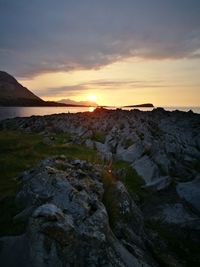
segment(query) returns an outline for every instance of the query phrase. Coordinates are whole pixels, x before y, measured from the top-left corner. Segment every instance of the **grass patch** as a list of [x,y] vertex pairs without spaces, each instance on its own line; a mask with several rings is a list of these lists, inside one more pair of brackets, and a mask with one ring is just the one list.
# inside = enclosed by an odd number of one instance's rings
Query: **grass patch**
[[0,155],[0,194],[1,198],[11,194],[15,193],[17,186],[17,182],[13,178],[18,176],[21,172],[31,167],[43,159],[50,156],[60,155],[64,155],[68,158],[72,159],[77,158],[89,161],[93,163],[98,161],[98,156],[96,151],[90,149],[85,146],[76,144],[67,144],[71,137],[67,134],[59,134],[52,136],[51,143],[47,145],[43,143],[44,136],[34,133],[24,133],[16,131],[0,131],[0,148],[1,146]]
[[23,224],[15,224],[12,219],[18,212],[14,199],[19,186],[18,182],[15,178],[23,171],[32,167],[40,161],[50,156],[63,155],[70,159],[74,159],[78,158],[82,160],[86,160],[92,163],[98,163],[100,160],[97,152],[82,145],[68,143],[72,138],[67,134],[59,134],[53,135],[50,139],[51,141],[48,145],[43,143],[44,136],[36,133],[26,133],[18,131],[0,131],[0,203],[1,216],[0,221],[0,235],[17,234],[23,228]]

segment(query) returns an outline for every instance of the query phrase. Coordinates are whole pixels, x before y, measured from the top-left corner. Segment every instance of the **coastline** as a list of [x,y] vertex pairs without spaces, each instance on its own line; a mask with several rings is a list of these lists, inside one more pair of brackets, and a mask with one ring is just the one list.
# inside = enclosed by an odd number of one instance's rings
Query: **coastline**
[[[0,107],[0,120],[17,117],[22,117],[39,116],[65,113],[69,113],[86,112],[90,112],[94,111],[95,107]],[[173,111],[178,110],[183,112],[187,112],[191,110],[196,114],[200,114],[200,107],[165,107],[163,108],[167,111]],[[133,109],[144,111],[150,111],[158,109],[156,108],[158,107],[150,108],[132,108],[112,107],[103,107],[103,108],[115,110],[117,109],[128,110],[135,110]]]
[[[112,110],[100,108],[92,112],[67,113],[41,116],[22,117],[0,121],[0,130],[1,154],[0,161],[2,188],[2,194],[9,193],[4,198],[0,199],[0,206],[7,207],[2,217],[2,225],[3,236],[0,240],[4,249],[0,251],[0,258],[9,259],[10,249],[15,252],[20,244],[24,246],[28,241],[31,251],[39,255],[46,255],[46,243],[37,240],[47,240],[50,236],[51,244],[61,251],[65,251],[63,258],[54,256],[54,261],[65,261],[68,254],[77,255],[77,246],[85,256],[80,263],[87,262],[89,257],[85,248],[85,241],[89,250],[101,256],[97,259],[100,263],[114,261],[117,257],[107,254],[108,247],[119,256],[120,263],[128,259],[132,267],[136,263],[148,266],[155,266],[159,263],[166,263],[170,266],[172,260],[181,264],[183,260],[188,262],[192,266],[199,261],[199,253],[192,248],[198,247],[200,198],[199,176],[200,140],[200,115],[192,112],[184,112],[178,111],[170,112],[160,108],[147,112],[136,110]],[[14,203],[16,189],[19,190],[17,195],[18,204],[22,204],[20,212]],[[13,222],[13,216],[18,223],[19,228],[15,229]],[[101,255],[95,250],[97,244],[101,247]],[[40,258],[30,259],[37,264]],[[12,217],[8,205],[12,206]],[[25,255],[29,260],[29,251]],[[187,234],[191,234],[189,242]],[[26,225],[20,224],[21,219]],[[5,238],[10,232],[10,238]],[[135,249],[140,252],[135,255]],[[174,252],[174,243],[177,248]],[[127,249],[131,246],[134,250]],[[71,248],[68,244],[74,244]],[[49,250],[53,254],[51,246]],[[21,185],[19,189],[18,180]]]

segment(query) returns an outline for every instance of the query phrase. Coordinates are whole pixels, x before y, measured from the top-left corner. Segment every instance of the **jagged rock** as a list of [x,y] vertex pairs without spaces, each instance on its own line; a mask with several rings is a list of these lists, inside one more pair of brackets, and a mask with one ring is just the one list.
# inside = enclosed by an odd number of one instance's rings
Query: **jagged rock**
[[[182,238],[184,231],[177,235],[182,225],[181,216],[186,219],[186,212],[191,216],[190,210],[199,218],[200,203],[199,184],[200,132],[200,115],[175,111],[176,112],[167,112],[162,109],[157,109],[151,112],[117,110],[113,111],[104,109],[99,109],[92,113],[62,114],[41,117],[35,116],[28,118],[18,118],[0,122],[0,129],[22,130],[26,132],[36,132],[56,136],[60,132],[72,134],[73,143],[84,144],[91,148],[96,147],[107,166],[117,159],[128,161],[146,183],[139,193],[137,181],[127,180],[133,190],[136,182],[136,191],[133,195],[142,194],[135,198],[142,208],[143,216],[151,222],[153,218],[161,216],[158,206],[165,207],[165,212],[161,215],[167,218],[163,226],[174,224],[173,237],[183,243],[179,246],[182,250],[180,254],[183,258],[188,252],[190,257],[189,262],[183,260],[173,251],[169,252],[167,236],[156,238],[151,249],[155,253],[158,247],[162,247],[162,256],[166,265],[173,266],[194,265],[198,253],[192,250]],[[28,221],[29,234],[35,228],[35,235],[26,236],[26,241],[31,236],[42,240],[39,244],[42,252],[44,240],[49,252],[44,257],[51,266],[61,266],[63,263],[74,259],[71,250],[62,247],[61,251],[67,251],[68,258],[58,256],[58,239],[63,242],[59,237],[63,232],[62,224],[68,225],[69,221],[73,222],[73,226],[70,231],[75,231],[76,235],[72,234],[74,247],[78,249],[77,256],[86,266],[99,266],[99,264],[106,266],[138,266],[138,262],[141,257],[145,262],[152,263],[147,256],[146,248],[143,242],[143,235],[138,226],[143,222],[125,191],[119,188],[115,190],[116,198],[119,203],[118,209],[121,215],[118,226],[114,231],[113,235],[108,222],[108,218],[104,205],[102,204],[103,188],[100,178],[100,170],[94,170],[92,166],[80,160],[70,161],[61,158],[56,160],[59,164],[63,164],[62,170],[58,170],[56,165],[50,160],[43,161],[43,165],[23,174],[21,181],[24,186],[17,196],[17,201],[24,209],[14,220]],[[64,219],[58,218],[47,222],[53,225],[47,227],[55,231],[55,235],[46,238],[50,231],[42,232],[44,217],[35,218],[31,216],[36,209],[48,203],[55,205],[57,210],[61,210],[64,215]],[[190,225],[188,234],[191,242],[198,239],[198,220],[186,224]],[[96,142],[89,139],[101,130],[105,136],[105,143]],[[127,214],[129,209],[134,216],[136,225],[127,223],[123,216]],[[19,241],[23,243],[24,238],[9,241],[10,245]],[[123,169],[116,172],[119,178],[124,175]],[[92,223],[89,219],[97,215],[99,210],[100,214]],[[84,234],[84,242],[79,230],[79,224]],[[94,230],[96,224],[106,226]],[[172,203],[181,203],[181,207],[173,206]],[[82,240],[77,246],[76,239]],[[176,218],[176,210],[180,216]],[[146,238],[148,243],[149,231]],[[173,220],[177,223],[168,223]],[[126,262],[121,261],[126,257]],[[105,248],[108,252],[105,255]],[[155,223],[160,224],[159,220]]]
[[[1,244],[0,253],[1,264],[5,267],[23,266],[27,267],[66,266],[120,266],[130,266],[143,267],[156,266],[146,250],[143,241],[143,230],[142,217],[141,213],[132,200],[122,183],[118,182],[116,188],[119,199],[119,207],[120,211],[119,216],[123,215],[130,214],[132,219],[130,223],[120,220],[118,227],[118,232],[123,231],[126,226],[131,238],[123,240],[114,235],[109,225],[109,218],[105,207],[102,202],[103,194],[103,186],[100,180],[99,170],[93,167],[85,161],[77,160],[73,160],[69,161],[62,157],[53,157],[45,160],[33,169],[24,173],[21,178],[22,186],[21,190],[17,196],[18,203],[23,203],[25,216],[28,216],[26,233],[18,237],[4,238],[0,239]],[[61,164],[66,167],[65,171],[57,169]],[[11,246],[13,258],[9,258]],[[23,257],[19,258],[17,253],[23,253]],[[22,251],[25,246],[27,248]]]
[[92,150],[94,147],[94,142],[90,139],[86,139],[85,143],[87,147],[91,148]]
[[[200,130],[199,115],[181,112],[167,112],[163,110],[155,110],[151,112],[141,112],[136,110],[130,111],[120,110],[112,111],[104,109],[100,109],[89,115],[88,117],[88,113],[68,114],[61,114],[42,117],[36,116],[28,118],[21,118],[5,121],[0,123],[0,128],[7,129],[7,128],[28,130],[29,132],[34,131],[53,133],[62,132],[67,132],[73,135],[73,143],[85,143],[92,148],[93,144],[89,141],[91,136],[100,130],[103,130],[105,137],[105,143],[96,142],[96,147],[99,152],[105,155],[104,159],[110,159],[112,154],[112,158],[122,159],[131,163],[138,160],[141,156],[150,156],[151,160],[158,165],[159,170],[159,174],[157,178],[164,176],[179,177],[184,177],[184,181],[193,180],[197,173],[197,170],[189,171],[188,164],[198,160],[200,156],[199,144],[200,136],[199,134]],[[128,149],[125,147],[131,143]]]
[[97,151],[101,152],[103,154],[109,152],[109,151],[106,145],[100,142],[95,141],[97,142],[95,142],[95,146],[97,150]]
[[167,204],[162,207],[162,210],[161,217],[164,222],[175,224],[184,224],[182,225],[189,224],[193,224],[194,226],[194,223],[200,222],[199,218],[190,212],[190,215],[188,212],[181,203],[176,203],[174,204]]
[[120,151],[118,148],[117,154],[117,158],[121,160],[127,161],[128,162],[132,162],[130,163],[134,162],[134,161],[142,156],[144,152],[144,149],[141,143],[137,143],[135,144],[134,144],[128,147],[128,149],[123,149],[122,147]]
[[142,187],[147,188],[148,188],[154,191],[159,191],[165,189],[170,185],[172,180],[170,176],[164,176],[166,177],[162,177],[150,183],[149,183],[145,186]]
[[108,162],[112,161],[112,154],[109,150],[106,144],[101,143],[99,142],[95,142],[95,147],[97,150],[98,151],[102,154],[101,155],[102,160],[106,161],[104,162]]
[[159,176],[159,172],[158,168],[154,162],[147,156],[144,156],[133,163],[132,166],[137,172],[144,180],[146,184],[147,185],[151,184],[153,181],[157,180]]
[[[84,143],[91,148],[94,146],[90,140],[91,136],[102,129],[105,136],[105,143],[96,142],[96,148],[102,154],[105,161],[109,161],[114,158],[127,161],[132,163],[144,156],[149,156],[155,165],[154,171],[159,173],[155,177],[161,180],[163,176],[179,177],[179,181],[183,176],[183,181],[191,181],[196,175],[199,170],[193,169],[191,173],[189,164],[192,164],[200,158],[200,152],[199,147],[200,141],[200,130],[199,115],[180,112],[167,112],[163,110],[155,110],[151,112],[142,112],[135,110],[131,111],[119,110],[113,111],[104,109],[100,109],[88,115],[88,113],[68,114],[61,114],[42,117],[36,116],[28,118],[18,118],[11,120],[7,120],[0,123],[0,128],[5,129],[23,129],[26,131],[48,132],[48,136],[53,133],[62,132],[67,132],[73,135],[73,143]],[[150,167],[150,172],[152,172],[152,167]]]
[[188,202],[196,209],[199,211],[200,211],[200,176],[197,176],[194,180],[189,182],[183,183],[178,183],[178,185],[176,187],[177,192],[181,198],[185,199]]
[[39,207],[34,211],[32,216],[35,218],[42,217],[47,218],[49,220],[59,220],[60,218],[64,218],[64,214],[63,214],[61,209],[57,208],[54,204],[48,203],[46,204],[45,204]]
[[139,252],[142,253],[141,249],[145,247],[143,242],[144,234],[144,225],[142,213],[133,200],[130,196],[126,188],[122,182],[118,181],[114,187],[112,193],[114,198],[118,200],[116,204],[116,207],[118,211],[118,217],[116,222],[115,223],[114,232],[118,238],[122,240],[127,242],[130,246],[134,244],[133,243],[138,245],[139,247],[136,249],[141,251]]

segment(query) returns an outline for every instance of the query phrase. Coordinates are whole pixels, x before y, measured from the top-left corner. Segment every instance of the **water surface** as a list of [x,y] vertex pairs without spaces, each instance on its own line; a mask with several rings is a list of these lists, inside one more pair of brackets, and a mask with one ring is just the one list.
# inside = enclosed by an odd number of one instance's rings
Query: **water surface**
[[[39,116],[47,115],[65,113],[72,113],[83,112],[90,111],[91,112],[95,109],[92,107],[0,107],[0,120],[7,119],[7,118],[24,117],[28,117],[34,115],[41,115]],[[165,110],[171,111],[175,110],[186,111],[192,110],[193,112],[198,113],[200,114],[200,107],[164,107]],[[153,108],[136,108],[143,111],[149,111],[153,110]],[[125,108],[123,109],[129,110],[132,108]]]

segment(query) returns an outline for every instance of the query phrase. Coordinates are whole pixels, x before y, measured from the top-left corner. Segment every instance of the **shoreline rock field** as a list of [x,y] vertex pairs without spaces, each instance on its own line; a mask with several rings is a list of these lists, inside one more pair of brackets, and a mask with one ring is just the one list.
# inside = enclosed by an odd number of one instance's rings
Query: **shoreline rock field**
[[[14,237],[1,237],[0,260],[6,261],[11,247],[15,256],[27,245],[25,255],[18,264],[13,265],[14,257],[4,266],[79,266],[198,266],[200,259],[198,247],[200,247],[200,182],[200,115],[192,112],[168,112],[161,108],[156,109],[150,112],[144,112],[137,110],[107,110],[103,108],[97,108],[94,112],[60,114],[22,118],[8,119],[0,122],[0,130],[22,131],[29,133],[34,132],[44,136],[44,142],[47,146],[55,141],[53,137],[60,133],[66,133],[71,135],[73,144],[81,144],[98,151],[105,168],[109,169],[114,178],[111,199],[115,204],[117,221],[111,226],[108,208],[104,200],[105,190],[105,183],[102,179],[102,167],[77,159],[72,161],[61,156],[46,159],[31,169],[24,172],[20,178],[21,188],[16,197],[16,201],[21,208],[21,213],[16,216],[15,220],[24,220],[26,224],[26,230],[23,235]],[[121,176],[128,170],[121,168],[116,171],[111,168],[120,161],[128,165],[141,181],[141,189],[148,193],[144,196],[131,191],[127,184],[122,181]]]

